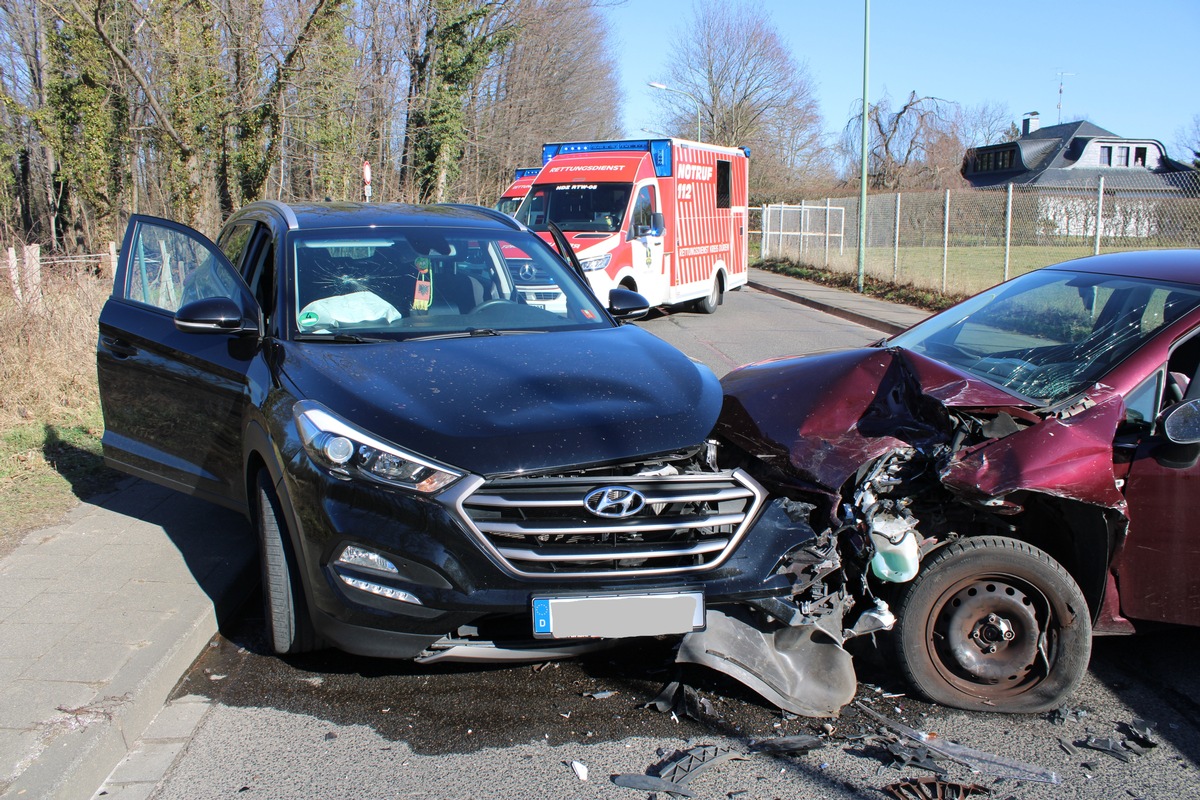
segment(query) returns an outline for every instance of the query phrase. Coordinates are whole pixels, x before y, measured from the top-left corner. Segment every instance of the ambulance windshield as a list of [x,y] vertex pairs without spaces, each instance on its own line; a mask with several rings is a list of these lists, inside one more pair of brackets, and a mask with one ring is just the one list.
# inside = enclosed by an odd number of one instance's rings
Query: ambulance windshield
[[620,230],[629,202],[632,186],[626,183],[568,183],[564,184],[539,184],[534,187],[516,213],[516,218],[535,231],[545,231],[549,222],[556,223],[563,231],[578,232],[615,232]]

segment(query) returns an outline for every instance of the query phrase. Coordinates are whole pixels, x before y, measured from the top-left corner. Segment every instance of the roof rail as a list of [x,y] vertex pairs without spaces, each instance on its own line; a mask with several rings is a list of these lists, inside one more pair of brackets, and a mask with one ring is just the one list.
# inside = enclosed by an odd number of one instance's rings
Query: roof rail
[[299,227],[299,223],[294,211],[290,206],[280,201],[271,199],[257,200],[249,205],[254,206],[264,206],[269,208],[282,216],[289,230],[295,230]]
[[516,230],[525,230],[525,226],[508,215],[489,207],[463,203],[438,203],[437,206],[461,209],[483,214]]

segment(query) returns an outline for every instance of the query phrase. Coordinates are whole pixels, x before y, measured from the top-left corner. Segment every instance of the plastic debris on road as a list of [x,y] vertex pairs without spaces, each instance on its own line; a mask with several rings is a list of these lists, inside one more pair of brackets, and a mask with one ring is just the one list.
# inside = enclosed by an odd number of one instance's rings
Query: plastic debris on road
[[928,749],[933,755],[940,756],[965,766],[974,771],[1012,779],[1057,784],[1061,781],[1057,773],[1037,766],[998,756],[939,738],[935,735],[923,732],[883,716],[861,703],[855,703],[855,707],[891,729]]
[[900,800],[956,800],[990,794],[990,790],[977,784],[964,784],[928,777],[905,779],[883,787],[881,790]]
[[802,734],[792,736],[780,737],[751,741],[749,746],[752,751],[786,755],[804,755],[815,749],[823,748],[826,744],[825,740],[813,735]]
[[701,745],[681,751],[677,750],[650,767],[645,775],[629,774],[620,774],[612,776],[613,783],[622,787],[655,792],[664,792],[683,797],[694,797],[684,786],[699,774],[720,764],[732,760],[745,760],[746,756],[732,749],[713,745]]

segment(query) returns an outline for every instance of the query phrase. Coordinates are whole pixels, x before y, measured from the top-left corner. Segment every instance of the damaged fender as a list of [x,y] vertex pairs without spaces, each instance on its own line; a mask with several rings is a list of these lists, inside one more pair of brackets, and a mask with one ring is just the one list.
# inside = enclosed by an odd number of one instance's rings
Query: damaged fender
[[[841,646],[847,636],[889,629],[893,620],[885,605],[869,608],[874,599],[867,577],[901,584],[913,579],[928,548],[948,538],[982,532],[971,522],[991,518],[993,527],[1023,510],[1021,493],[1047,495],[1097,506],[1127,520],[1127,509],[1113,469],[1112,441],[1125,410],[1120,394],[1097,384],[1078,405],[1048,412],[1027,400],[936,360],[899,348],[866,348],[763,362],[735,370],[723,379],[724,403],[714,434],[729,444],[739,463],[778,496],[813,500],[812,526],[834,539],[836,573],[796,575],[793,598],[780,598],[783,607],[799,606],[812,585],[832,585],[839,600],[790,618],[775,607],[759,603],[771,616],[746,610],[709,610],[708,630],[686,636],[678,660],[710,666],[739,680],[783,709],[810,716],[831,716],[853,698],[855,681],[851,657]],[[855,604],[869,606],[851,626],[843,621]],[[922,512],[913,513],[918,498],[925,502]]]

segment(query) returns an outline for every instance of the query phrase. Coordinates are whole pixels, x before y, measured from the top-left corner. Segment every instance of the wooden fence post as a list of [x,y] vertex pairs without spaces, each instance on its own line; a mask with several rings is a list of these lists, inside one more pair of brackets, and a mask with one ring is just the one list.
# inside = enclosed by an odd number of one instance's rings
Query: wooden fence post
[[15,247],[8,247],[8,268],[11,287],[15,298],[19,304],[22,303],[22,292],[20,278],[20,272]]
[[117,247],[115,241],[110,241],[108,244],[108,251],[109,259],[107,271],[104,276],[110,280],[114,280],[117,262]]
[[21,274],[23,299],[31,309],[38,310],[42,306],[40,244],[24,246],[24,264]]

